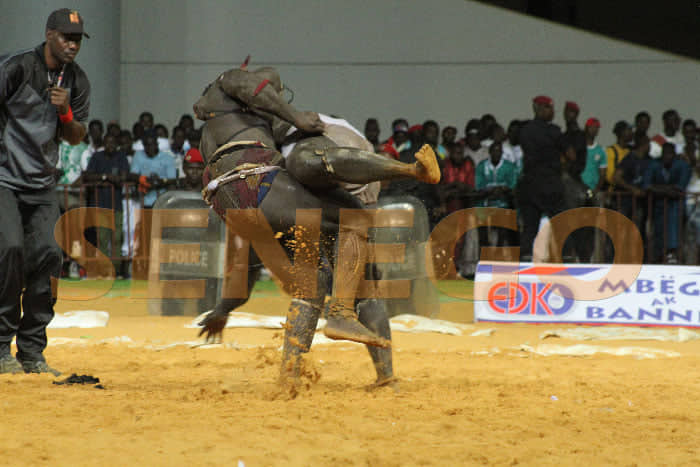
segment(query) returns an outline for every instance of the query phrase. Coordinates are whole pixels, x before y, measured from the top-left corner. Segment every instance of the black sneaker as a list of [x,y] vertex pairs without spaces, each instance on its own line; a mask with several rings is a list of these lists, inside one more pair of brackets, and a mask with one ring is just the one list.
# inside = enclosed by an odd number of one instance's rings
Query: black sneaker
[[8,353],[0,357],[0,374],[14,374],[23,372],[23,367],[15,357]]
[[21,365],[25,373],[50,373],[57,377],[62,373],[52,368],[44,361],[22,361]]

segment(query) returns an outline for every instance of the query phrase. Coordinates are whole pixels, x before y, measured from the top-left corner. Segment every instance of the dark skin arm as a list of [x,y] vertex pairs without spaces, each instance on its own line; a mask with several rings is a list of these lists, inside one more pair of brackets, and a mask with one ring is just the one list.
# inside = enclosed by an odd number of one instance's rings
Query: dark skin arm
[[606,172],[606,168],[600,168],[599,171],[599,179],[597,184],[593,191],[595,192],[593,193],[598,193],[602,189],[605,182]]
[[444,204],[449,198],[454,197],[459,197],[460,194],[467,192],[471,192],[472,188],[466,184],[459,182],[450,182],[450,183],[438,185],[437,190],[438,195],[441,204]]
[[484,191],[486,191],[488,197],[498,197],[510,194],[511,190],[508,186],[502,185],[498,186],[496,186],[488,188]]
[[[86,134],[86,127],[76,120],[74,119],[66,123],[61,123],[63,139],[65,139],[70,145],[77,145],[83,140]],[[59,115],[64,115],[68,113],[70,105],[69,93],[67,89],[55,86],[49,89],[51,103],[57,108]]]
[[152,178],[151,182],[153,186],[153,188],[161,188],[170,186],[174,186],[176,185],[178,181],[176,178],[170,179],[165,179],[161,178],[156,175],[155,174]]
[[[127,182],[138,183],[139,181],[139,175],[130,173],[123,172],[118,175],[112,175],[110,174],[106,175],[105,181],[116,185],[120,185]],[[102,178],[103,174],[95,173],[84,172],[81,177],[83,183],[102,182]]]
[[640,196],[644,195],[644,191],[639,188],[639,187],[626,183],[623,177],[623,171],[618,168],[614,174],[614,181],[615,185],[624,189],[632,193],[636,196]]
[[107,181],[111,182],[113,175],[107,175],[98,173],[89,173],[85,172],[87,173],[83,173],[81,177],[83,182],[86,183],[102,182],[103,180],[102,179],[103,175],[107,176],[106,177],[105,181]]
[[270,113],[292,124],[301,130],[314,133],[322,132],[325,127],[316,112],[301,112],[282,99],[281,95],[274,87],[272,83],[267,84],[255,94],[256,89],[263,81],[265,77],[254,72],[249,72],[238,69],[233,69],[224,73],[218,82],[226,94],[244,103],[255,111]]
[[674,185],[670,185],[658,184],[656,185],[651,185],[648,189],[651,193],[667,197],[673,198],[677,198],[681,197],[683,191]]

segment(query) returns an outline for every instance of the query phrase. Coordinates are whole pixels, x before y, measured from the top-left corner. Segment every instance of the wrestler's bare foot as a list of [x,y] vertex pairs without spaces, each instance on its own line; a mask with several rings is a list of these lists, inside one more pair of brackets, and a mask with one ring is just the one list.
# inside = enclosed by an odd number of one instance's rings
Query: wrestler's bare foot
[[394,376],[392,376],[387,378],[379,379],[365,388],[367,392],[373,391],[379,388],[388,387],[394,390],[395,393],[400,391],[399,379]]
[[389,347],[392,343],[388,340],[380,337],[368,329],[359,322],[356,317],[352,316],[348,313],[338,313],[336,312],[328,315],[324,333],[327,338],[338,340],[348,340],[373,346],[384,347]]
[[441,172],[434,151],[428,144],[424,144],[415,155],[417,162],[416,161],[417,175],[417,179],[430,184],[438,184],[441,178]]

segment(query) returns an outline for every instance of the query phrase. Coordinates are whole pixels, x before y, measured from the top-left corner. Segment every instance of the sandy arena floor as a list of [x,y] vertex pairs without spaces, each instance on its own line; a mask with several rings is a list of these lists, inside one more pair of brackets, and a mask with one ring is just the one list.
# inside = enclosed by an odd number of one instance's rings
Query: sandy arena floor
[[[98,376],[106,390],[87,385],[60,386],[51,384],[56,378],[44,375],[0,375],[0,451],[3,465],[236,465],[241,460],[245,466],[286,465],[612,465],[700,465],[700,341],[677,343],[626,341],[586,342],[610,347],[633,346],[678,351],[682,356],[651,359],[602,355],[587,357],[540,356],[517,350],[521,344],[540,345],[540,333],[552,327],[478,324],[477,329],[495,328],[489,337],[394,333],[395,369],[401,380],[399,393],[386,387],[369,393],[365,388],[375,377],[365,348],[349,343],[314,346],[308,357],[314,369],[301,393],[292,400],[274,384],[278,369],[281,331],[227,328],[224,335],[225,346],[204,349],[170,343],[196,340],[196,331],[184,327],[193,317],[149,317],[144,299],[105,297],[83,302],[60,300],[56,312],[80,309],[105,310],[111,314],[107,328],[50,330],[53,341],[45,353],[50,363],[67,375],[74,373]],[[287,298],[258,296],[240,311],[283,315]],[[442,302],[440,319],[469,321],[472,309],[467,302]],[[99,342],[127,335],[132,342]],[[61,343],[58,338],[79,338],[79,343]],[[559,339],[554,343],[574,345],[582,342]]]

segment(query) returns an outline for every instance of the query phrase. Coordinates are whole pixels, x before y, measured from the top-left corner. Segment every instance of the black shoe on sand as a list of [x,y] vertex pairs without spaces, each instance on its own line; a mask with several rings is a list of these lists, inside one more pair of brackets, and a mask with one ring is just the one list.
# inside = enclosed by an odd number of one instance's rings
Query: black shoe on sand
[[0,359],[0,374],[14,374],[23,372],[23,367],[15,357],[8,353],[1,356]]
[[21,365],[25,373],[50,373],[56,376],[60,376],[61,372],[52,368],[44,361],[22,361]]

